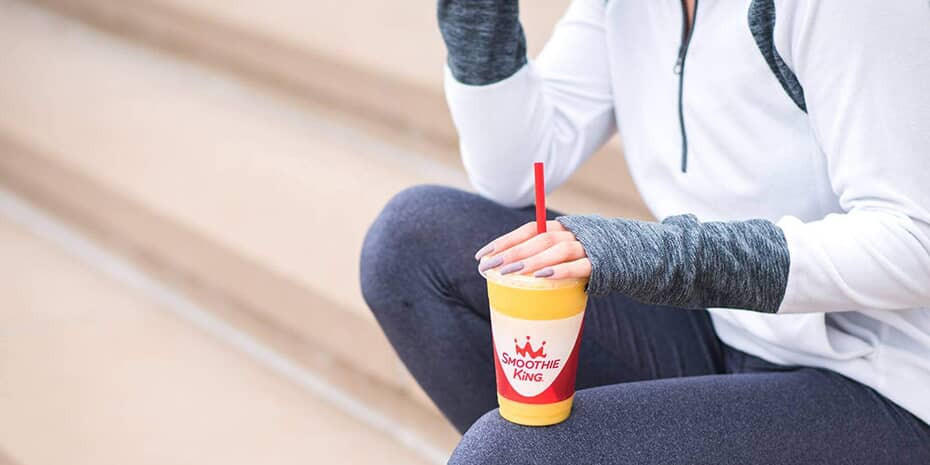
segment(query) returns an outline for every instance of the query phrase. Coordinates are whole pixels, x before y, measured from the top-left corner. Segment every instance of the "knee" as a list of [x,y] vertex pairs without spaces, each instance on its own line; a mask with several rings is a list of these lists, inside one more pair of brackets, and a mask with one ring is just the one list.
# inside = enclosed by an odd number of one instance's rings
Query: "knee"
[[360,262],[360,274],[362,293],[371,308],[376,312],[383,298],[394,296],[407,286],[400,285],[415,275],[416,270],[431,247],[437,247],[437,238],[450,230],[446,220],[454,215],[455,205],[462,203],[462,197],[472,195],[452,188],[430,185],[421,185],[408,188],[395,195],[385,206],[368,231],[363,243]]
[[575,400],[576,404],[570,417],[564,422],[546,427],[532,427],[516,425],[502,418],[496,409],[484,415],[471,426],[448,462],[455,465],[498,464],[517,465],[521,464],[550,465],[571,463],[680,463],[673,460],[643,462],[642,458],[650,453],[649,448],[656,447],[657,442],[648,436],[658,429],[649,420],[659,415],[662,411],[646,413],[627,406],[634,403],[631,398],[617,395],[618,389],[612,387],[578,391]]
[[530,428],[512,424],[500,417],[497,408],[485,414],[470,427],[452,454],[448,463],[450,465],[491,465],[520,463],[519,459],[514,461],[513,452],[519,448],[514,447],[514,443],[527,439],[522,437],[524,433],[531,433]]
[[458,199],[467,193],[450,188],[432,185],[419,185],[404,189],[391,198],[376,218],[368,232],[365,240],[364,251],[373,257],[378,257],[374,253],[380,251],[388,251],[419,240],[431,239],[439,232],[443,220],[452,214],[453,205],[462,201]]

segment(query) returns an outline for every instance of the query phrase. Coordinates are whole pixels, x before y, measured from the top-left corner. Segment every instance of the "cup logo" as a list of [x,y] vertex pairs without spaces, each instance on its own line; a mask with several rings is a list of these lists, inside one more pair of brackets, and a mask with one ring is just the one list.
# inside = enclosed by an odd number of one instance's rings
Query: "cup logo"
[[526,336],[527,343],[521,348],[517,343],[517,339],[514,339],[515,346],[515,350],[516,354],[521,356],[528,357],[532,359],[538,358],[544,358],[547,356],[543,351],[546,341],[542,341],[542,344],[538,350],[533,350],[530,342],[531,336]]
[[567,318],[555,320],[529,320],[513,318],[491,308],[492,332],[499,371],[506,379],[507,386],[517,394],[524,397],[535,397],[548,390],[567,364],[576,344],[581,328],[583,313]]

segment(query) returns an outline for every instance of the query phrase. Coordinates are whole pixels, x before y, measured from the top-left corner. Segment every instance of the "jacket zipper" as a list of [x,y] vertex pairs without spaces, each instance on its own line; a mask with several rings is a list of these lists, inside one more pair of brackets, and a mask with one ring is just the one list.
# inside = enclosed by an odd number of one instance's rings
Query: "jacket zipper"
[[679,77],[678,82],[678,111],[682,150],[681,161],[681,170],[683,173],[687,171],[687,161],[688,151],[687,136],[684,119],[683,108],[683,88],[684,70],[687,53],[690,42],[693,35],[697,17],[699,0],[695,0],[694,14],[691,20],[690,29],[688,26],[688,14],[685,0],[681,0],[682,16],[682,36],[677,58],[673,71]]

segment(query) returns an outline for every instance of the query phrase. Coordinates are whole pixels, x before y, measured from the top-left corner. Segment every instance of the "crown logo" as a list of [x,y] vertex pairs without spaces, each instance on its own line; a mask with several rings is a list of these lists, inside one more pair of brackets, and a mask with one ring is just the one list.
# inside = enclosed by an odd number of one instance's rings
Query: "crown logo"
[[531,345],[530,336],[526,336],[526,342],[521,348],[518,344],[517,339],[514,339],[516,354],[533,359],[538,358],[546,358],[546,354],[543,352],[546,341],[542,341],[542,342],[538,349],[534,350]]

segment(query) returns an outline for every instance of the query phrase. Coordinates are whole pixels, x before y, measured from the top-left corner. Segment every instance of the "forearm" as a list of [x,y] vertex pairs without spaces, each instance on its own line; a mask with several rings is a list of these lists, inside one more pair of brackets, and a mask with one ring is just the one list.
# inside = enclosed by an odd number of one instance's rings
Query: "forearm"
[[454,77],[461,83],[471,85],[487,85],[504,79],[512,75],[526,63],[526,48],[525,37],[519,21],[518,0],[439,0],[437,5],[440,30],[447,47],[448,55],[448,65]]
[[616,291],[644,302],[690,308],[729,307],[775,314],[785,294],[790,262],[785,236],[777,226],[766,220],[700,223],[693,215],[672,216],[661,223],[621,219],[610,219],[597,216],[567,216],[558,218],[559,222],[574,233],[583,246],[592,264],[592,272],[587,291],[594,296]]

